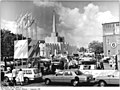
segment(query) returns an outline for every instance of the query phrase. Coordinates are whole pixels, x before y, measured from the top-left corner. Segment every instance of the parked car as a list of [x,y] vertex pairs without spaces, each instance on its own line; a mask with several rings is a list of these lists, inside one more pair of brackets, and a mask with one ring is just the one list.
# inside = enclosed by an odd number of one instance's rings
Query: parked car
[[119,85],[119,76],[120,72],[119,71],[115,71],[115,72],[110,74],[101,76],[97,76],[96,79],[100,87],[101,85],[102,87],[105,86],[112,84],[113,85]]
[[57,72],[57,73],[53,75],[49,75],[43,76],[43,80],[44,80],[46,85],[50,84],[52,82],[59,82],[66,83],[70,83],[74,86],[75,86],[82,82],[82,83],[85,82],[93,82],[94,80],[92,75],[90,74],[85,74],[78,70],[74,70],[76,69],[72,70],[71,69],[69,70],[61,70]]
[[[22,68],[22,69],[24,73],[24,83],[27,84],[31,81],[38,80],[38,79],[42,79],[42,75],[41,72],[39,72],[37,68]],[[12,80],[12,73],[6,73],[5,75],[5,79]],[[18,69],[17,70],[18,72]]]
[[60,59],[53,59],[51,63],[53,65],[60,65]]
[[106,57],[102,58],[102,61],[106,63],[109,63],[110,57]]

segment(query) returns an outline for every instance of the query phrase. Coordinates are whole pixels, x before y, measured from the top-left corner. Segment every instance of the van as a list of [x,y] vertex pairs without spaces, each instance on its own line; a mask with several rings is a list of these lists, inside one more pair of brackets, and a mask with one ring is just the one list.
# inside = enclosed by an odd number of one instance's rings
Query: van
[[30,81],[35,81],[42,78],[42,73],[40,72],[39,71],[37,68],[24,68],[22,69],[24,73],[24,80],[27,85],[29,82]]
[[[22,69],[24,73],[24,83],[27,84],[31,81],[42,80],[42,73],[36,68],[22,68]],[[5,79],[13,80],[12,79],[12,73],[6,73],[5,75]],[[19,69],[17,69],[17,74],[19,71]],[[17,82],[19,82],[18,80]]]

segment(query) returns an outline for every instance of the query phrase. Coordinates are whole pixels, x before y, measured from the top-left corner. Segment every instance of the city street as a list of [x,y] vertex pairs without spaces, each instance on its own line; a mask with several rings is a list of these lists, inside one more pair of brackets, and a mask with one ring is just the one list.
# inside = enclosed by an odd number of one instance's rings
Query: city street
[[[51,83],[50,85],[46,85],[44,81],[40,80],[36,81],[33,81],[26,85],[23,86],[27,86],[28,88],[28,86],[32,87],[36,86],[41,87],[74,87],[69,83]],[[91,83],[87,84],[85,83],[81,83],[77,86],[75,87],[99,87],[97,83]],[[112,70],[112,69],[109,65],[108,63],[104,63],[105,70]],[[117,87],[119,86],[117,85],[106,85],[110,87],[116,86]],[[16,67],[17,69],[22,67],[20,66]],[[25,67],[26,67],[26,65],[22,66]],[[20,84],[16,85],[19,86],[19,85]]]
[[13,86],[42,87],[94,87],[118,87],[118,84],[120,84],[120,29],[119,12],[118,14],[119,9],[119,5],[118,1],[113,2],[105,1],[107,2],[101,1],[93,1],[89,0],[84,2],[80,0],[76,1],[72,0],[66,2],[57,0],[39,0],[37,1],[35,0],[28,2],[15,1],[9,2],[9,0],[1,3],[1,26],[0,55],[1,62],[0,64],[1,76],[1,80],[0,84],[3,86]]
[[[34,82],[28,85],[24,85],[27,86],[41,86],[45,87],[43,86],[47,87],[45,86],[52,87],[62,87],[60,86],[65,87],[74,87],[68,83],[52,83],[49,85],[45,85],[45,82],[36,83]],[[85,86],[89,87],[93,86],[97,87],[97,84],[90,84],[92,85],[84,84],[80,84],[76,87],[87,87]]]
[[[36,81],[38,82],[34,81],[29,84],[27,85],[23,85],[26,86],[30,86],[30,87],[34,86],[47,87],[45,86],[50,87],[62,87],[60,86],[65,87],[74,87],[68,83],[51,83],[50,85],[46,85],[44,81]],[[76,87],[98,87],[98,84],[96,83],[87,84],[85,83],[81,83]],[[108,63],[104,63],[105,70],[112,70],[112,69],[109,65]],[[111,85],[114,86],[119,86],[117,85]],[[21,68],[19,67],[21,66],[17,67],[17,68]],[[110,86],[109,84],[108,86]],[[25,67],[25,66],[24,65],[24,67]]]

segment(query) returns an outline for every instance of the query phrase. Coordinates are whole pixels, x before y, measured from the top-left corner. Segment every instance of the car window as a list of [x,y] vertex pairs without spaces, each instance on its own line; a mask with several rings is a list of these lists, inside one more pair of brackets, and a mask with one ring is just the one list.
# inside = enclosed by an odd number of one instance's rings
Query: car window
[[59,60],[54,60],[51,62],[59,62]]
[[69,71],[67,71],[63,74],[66,76],[71,76],[73,74]]
[[82,72],[77,70],[76,72],[75,70],[75,74],[78,75],[83,75],[83,73]]
[[30,70],[24,70],[24,74],[32,74],[32,71]]
[[55,74],[59,75],[63,75],[63,73],[64,72],[60,71]]
[[34,73],[36,74],[39,73],[38,69],[34,69]]

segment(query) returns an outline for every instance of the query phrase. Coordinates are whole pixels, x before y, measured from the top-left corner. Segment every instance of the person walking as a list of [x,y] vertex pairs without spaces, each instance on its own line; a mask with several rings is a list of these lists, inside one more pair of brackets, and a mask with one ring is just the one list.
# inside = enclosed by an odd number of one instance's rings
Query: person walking
[[17,77],[19,80],[21,85],[23,85],[24,79],[24,74],[21,68],[18,73]]
[[16,85],[16,80],[17,72],[15,68],[16,67],[13,67],[12,74],[13,80],[13,84]]
[[100,63],[101,62],[97,61],[97,69],[101,69]]
[[3,70],[1,70],[1,81],[3,81],[5,76],[5,72],[4,74]]
[[28,64],[28,68],[32,68],[30,67],[32,66],[30,62]]
[[104,64],[102,60],[100,62],[100,66],[103,71],[104,69]]

